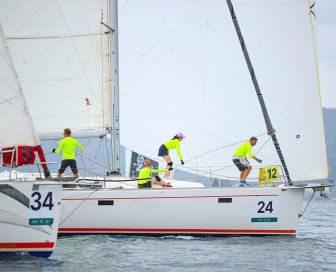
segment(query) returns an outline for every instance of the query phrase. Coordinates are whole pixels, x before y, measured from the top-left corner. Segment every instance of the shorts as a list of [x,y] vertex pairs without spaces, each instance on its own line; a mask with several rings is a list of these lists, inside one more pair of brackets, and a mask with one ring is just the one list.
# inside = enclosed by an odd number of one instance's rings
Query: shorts
[[163,144],[162,144],[159,149],[158,156],[163,156],[161,157],[168,155],[169,155],[167,147]]
[[138,182],[138,188],[151,188],[152,186],[151,187],[151,182],[149,179],[146,183],[140,184]]
[[58,171],[58,172],[63,173],[64,173],[64,172],[68,166],[69,166],[74,174],[78,173],[78,171],[76,161],[75,159],[65,159],[61,161],[61,165]]
[[248,161],[246,161],[248,160],[242,157],[238,156],[236,156],[234,155],[232,159],[237,168],[241,171],[241,172],[247,169],[250,165]]

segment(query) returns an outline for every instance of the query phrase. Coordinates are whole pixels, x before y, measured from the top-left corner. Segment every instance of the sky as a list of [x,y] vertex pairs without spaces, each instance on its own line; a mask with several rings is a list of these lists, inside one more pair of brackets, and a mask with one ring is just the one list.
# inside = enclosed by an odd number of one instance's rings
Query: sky
[[336,0],[316,0],[316,21],[317,27],[318,49],[320,79],[322,106],[326,108],[336,108]]

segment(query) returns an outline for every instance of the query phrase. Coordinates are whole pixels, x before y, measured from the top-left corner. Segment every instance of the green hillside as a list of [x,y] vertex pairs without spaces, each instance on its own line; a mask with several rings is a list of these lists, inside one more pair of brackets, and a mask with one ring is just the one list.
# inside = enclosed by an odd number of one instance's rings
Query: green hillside
[[334,181],[336,181],[336,108],[328,109],[324,108],[323,111],[323,115],[325,127],[326,143],[327,149],[327,153],[329,169],[330,179]]

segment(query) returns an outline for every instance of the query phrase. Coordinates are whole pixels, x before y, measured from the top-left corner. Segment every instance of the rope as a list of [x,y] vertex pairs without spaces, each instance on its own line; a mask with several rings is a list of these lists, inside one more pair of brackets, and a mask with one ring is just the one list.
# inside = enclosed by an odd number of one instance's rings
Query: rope
[[[211,150],[195,157],[187,161],[188,162],[189,162],[204,155],[218,150],[221,149],[246,141],[247,140],[245,140],[232,144],[228,145],[218,148]],[[235,164],[231,164],[233,165],[226,166],[222,168],[209,172],[207,172],[191,168],[192,169],[195,171],[197,171],[201,172],[206,175],[207,174],[211,174],[225,169],[237,165]],[[273,132],[270,136],[260,148],[255,154],[258,154],[261,150],[272,137],[275,133],[277,131],[273,130]],[[197,177],[202,175],[197,174],[195,175],[187,178]],[[269,133],[267,132],[259,135],[257,136],[259,137]],[[225,176],[216,174],[215,175],[226,177],[228,177],[229,176]],[[176,166],[176,168],[181,166],[181,164],[180,164]],[[271,132],[270,130],[269,132]]]

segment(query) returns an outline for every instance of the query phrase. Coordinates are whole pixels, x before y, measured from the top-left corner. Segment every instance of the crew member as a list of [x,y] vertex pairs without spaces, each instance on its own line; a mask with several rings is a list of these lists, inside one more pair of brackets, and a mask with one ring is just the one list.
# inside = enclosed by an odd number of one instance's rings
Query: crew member
[[150,188],[152,187],[152,183],[161,185],[164,187],[171,187],[173,186],[168,183],[164,182],[159,176],[156,176],[151,178],[151,173],[154,173],[165,172],[173,170],[173,169],[171,166],[170,169],[162,169],[160,170],[150,169],[151,164],[150,160],[146,159],[144,163],[145,167],[141,169],[139,174],[138,181],[138,187],[141,188]]
[[70,128],[65,128],[63,133],[64,137],[61,141],[57,150],[55,149],[51,152],[58,153],[63,149],[63,155],[60,168],[59,168],[58,172],[57,177],[61,177],[65,170],[68,166],[70,167],[75,177],[78,177],[78,171],[75,156],[75,150],[76,146],[81,149],[84,149],[84,146],[78,143],[78,141],[72,138],[71,137],[71,132]]
[[[180,148],[180,142],[186,137],[182,134],[184,133],[179,132],[169,141],[161,145],[159,149],[158,156],[162,156],[167,163],[166,169],[172,168],[173,164],[172,160],[169,155],[169,151],[172,149],[177,149],[177,153],[180,159],[182,165],[184,165],[184,162],[181,155]],[[163,177],[167,178],[170,176],[170,172],[168,170]]]
[[250,138],[250,141],[243,144],[234,152],[233,157],[232,159],[235,164],[241,173],[240,174],[240,186],[250,185],[245,181],[251,170],[252,168],[248,161],[246,157],[246,154],[260,163],[262,162],[262,160],[257,158],[252,154],[251,149],[252,146],[255,146],[258,140],[258,139],[254,136]]

